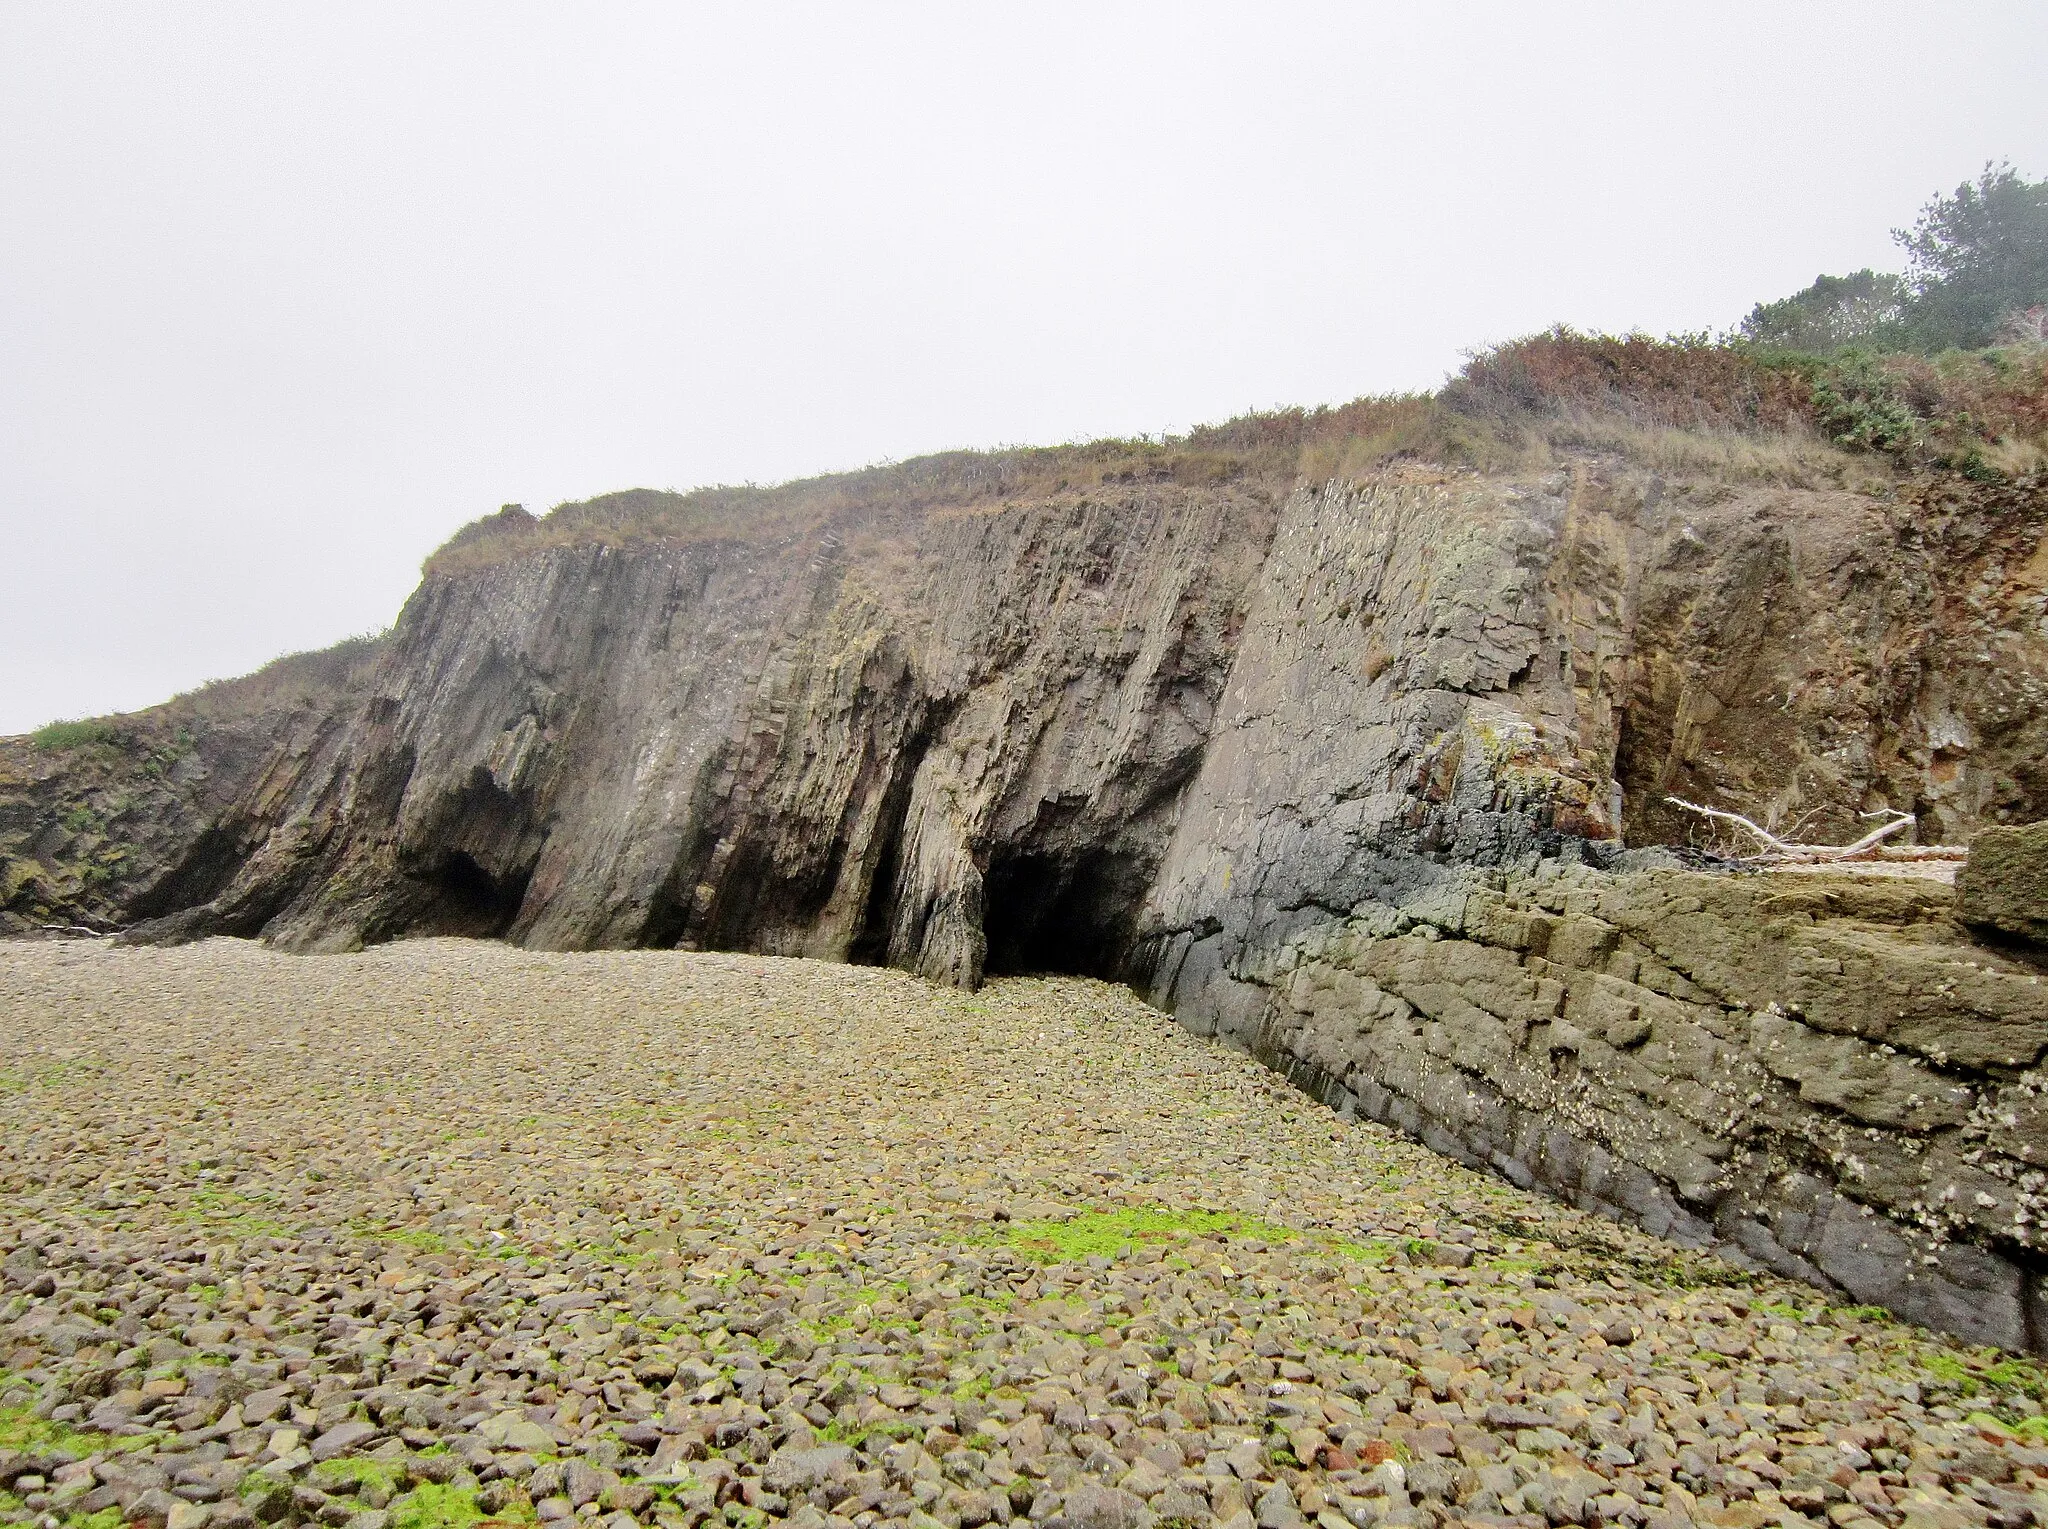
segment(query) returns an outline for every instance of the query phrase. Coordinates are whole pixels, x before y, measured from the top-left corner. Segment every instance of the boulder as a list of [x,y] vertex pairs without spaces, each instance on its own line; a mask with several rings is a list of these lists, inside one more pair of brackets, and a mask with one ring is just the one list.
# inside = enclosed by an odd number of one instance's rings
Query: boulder
[[2022,826],[1982,828],[1971,842],[1968,860],[1957,878],[1958,916],[1972,927],[2037,944],[2048,945],[2048,820]]
[[530,1453],[552,1453],[557,1446],[553,1435],[543,1426],[520,1414],[508,1412],[492,1416],[479,1425],[476,1431],[479,1438],[490,1447]]
[[1142,1500],[1121,1489],[1083,1481],[1066,1494],[1063,1506],[1064,1516],[1079,1529],[1149,1529],[1155,1518]]
[[354,1452],[367,1443],[379,1437],[379,1430],[373,1425],[360,1420],[345,1420],[324,1431],[310,1447],[314,1461],[324,1461]]
[[805,1492],[822,1485],[837,1473],[848,1472],[855,1468],[854,1450],[842,1444],[829,1444],[807,1449],[785,1449],[777,1451],[767,1463],[764,1479],[770,1491],[788,1495]]

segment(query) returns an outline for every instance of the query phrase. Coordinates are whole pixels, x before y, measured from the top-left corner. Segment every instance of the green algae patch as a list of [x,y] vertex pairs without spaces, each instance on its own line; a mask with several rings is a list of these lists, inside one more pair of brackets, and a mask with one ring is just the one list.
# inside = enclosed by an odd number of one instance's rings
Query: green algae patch
[[307,1480],[323,1491],[333,1492],[346,1485],[357,1489],[373,1483],[394,1496],[403,1483],[404,1471],[402,1463],[373,1456],[344,1457],[322,1462],[312,1468]]
[[1383,1258],[1386,1250],[1372,1244],[1355,1242],[1325,1232],[1296,1229],[1265,1220],[1221,1211],[1185,1210],[1159,1207],[1081,1212],[1065,1218],[1013,1222],[992,1239],[1010,1245],[1038,1263],[1065,1263],[1095,1257],[1124,1258],[1144,1247],[1168,1248],[1201,1238],[1262,1242],[1273,1246],[1296,1245],[1368,1260]]
[[[154,1434],[118,1438],[94,1431],[77,1429],[37,1417],[33,1405],[0,1407],[0,1451],[36,1455],[65,1450],[80,1458],[97,1453],[127,1452],[145,1447],[155,1442]],[[9,1390],[11,1377],[0,1375],[0,1395]]]
[[1991,1350],[1938,1350],[1930,1348],[1913,1356],[1911,1368],[1917,1370],[1923,1382],[1953,1391],[1960,1398],[2002,1395],[2020,1395],[2038,1402],[2048,1398],[2048,1376],[2037,1362]]
[[536,1521],[533,1511],[522,1502],[495,1515],[486,1514],[478,1504],[476,1488],[426,1482],[390,1504],[390,1529],[467,1529],[480,1524],[530,1524]]
[[[119,1438],[92,1431],[72,1428],[37,1417],[32,1406],[0,1407],[0,1453],[43,1455],[64,1451],[79,1459],[96,1454],[121,1453],[145,1448],[157,1442],[154,1434]],[[120,1529],[124,1517],[118,1506],[90,1514],[76,1512],[38,1514],[39,1519],[53,1519],[65,1529]],[[0,1491],[0,1512],[21,1512],[25,1506],[12,1492]],[[0,1373],[0,1394],[8,1391],[11,1377]]]

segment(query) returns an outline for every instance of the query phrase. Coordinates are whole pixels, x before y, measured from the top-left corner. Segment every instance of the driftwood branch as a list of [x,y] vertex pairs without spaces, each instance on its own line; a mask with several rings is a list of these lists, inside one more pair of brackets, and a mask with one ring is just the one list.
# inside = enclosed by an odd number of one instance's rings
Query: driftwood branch
[[1782,840],[1743,815],[1694,803],[1672,796],[1665,796],[1664,801],[1683,810],[1711,819],[1730,823],[1751,835],[1763,845],[1762,853],[1752,858],[1775,861],[1788,860],[1840,860],[1868,854],[1879,849],[1881,842],[1916,822],[1914,815],[1893,809],[1860,815],[1866,818],[1885,817],[1889,820],[1850,844],[1841,846],[1802,844]]
[[1778,853],[1791,852],[1794,848],[1742,815],[1689,802],[1674,796],[1665,796],[1664,801],[1685,810],[1712,819],[1724,821],[1734,824],[1751,834],[1766,846],[1767,850]]
[[[1840,856],[1846,857],[1863,852],[1874,847],[1883,840],[1915,822],[1915,815],[1888,808],[1892,819],[1875,830],[1840,850]],[[1885,815],[1882,813],[1867,813],[1859,815],[1866,818]]]

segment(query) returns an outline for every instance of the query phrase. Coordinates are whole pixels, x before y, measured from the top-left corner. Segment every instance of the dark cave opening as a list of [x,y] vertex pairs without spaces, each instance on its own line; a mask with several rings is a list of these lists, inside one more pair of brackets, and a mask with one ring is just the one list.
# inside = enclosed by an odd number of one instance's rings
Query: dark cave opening
[[983,928],[987,943],[985,969],[989,975],[1066,974],[1117,980],[1124,975],[1148,878],[1135,857],[1097,849],[1070,860],[1039,853],[997,855],[984,875]]
[[168,872],[127,903],[123,911],[128,919],[139,920],[156,918],[205,903],[217,896],[233,879],[243,862],[243,847],[231,834],[216,825],[202,832]]
[[468,853],[458,850],[448,851],[430,878],[435,894],[430,914],[415,926],[416,932],[492,938],[502,937],[510,928],[524,900],[529,876],[522,874],[500,880],[489,873]]

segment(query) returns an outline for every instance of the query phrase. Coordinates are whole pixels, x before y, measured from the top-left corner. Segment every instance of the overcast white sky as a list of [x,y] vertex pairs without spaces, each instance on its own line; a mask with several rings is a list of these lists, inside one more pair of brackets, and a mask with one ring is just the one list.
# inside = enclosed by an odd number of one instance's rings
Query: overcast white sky
[[1128,4],[553,4],[0,4],[0,732],[159,700],[182,688],[390,622],[428,552],[459,524],[510,500],[535,508],[613,488],[776,480],[943,448],[1169,430],[1259,407],[1435,385],[1469,348],[1562,321],[1617,330],[1718,328],[1825,271],[1897,264],[1887,231],[1993,156],[2048,175],[2048,5],[2016,4]]

